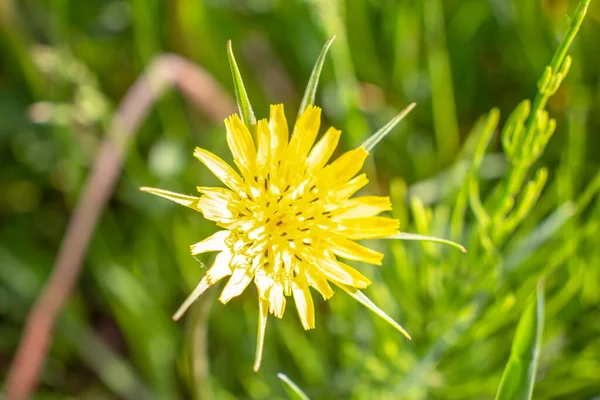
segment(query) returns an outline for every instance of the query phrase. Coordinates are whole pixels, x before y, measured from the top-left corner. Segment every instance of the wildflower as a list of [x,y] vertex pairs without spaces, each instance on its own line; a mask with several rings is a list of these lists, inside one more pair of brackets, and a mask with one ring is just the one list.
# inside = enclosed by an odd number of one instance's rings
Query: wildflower
[[283,317],[288,297],[293,297],[300,320],[305,329],[315,328],[315,318],[310,286],[328,300],[333,294],[330,282],[341,288],[408,336],[404,329],[379,309],[359,290],[370,285],[369,279],[337,258],[380,265],[384,255],[355,242],[364,239],[389,238],[425,239],[417,235],[399,236],[399,221],[378,214],[392,209],[389,197],[371,196],[351,197],[368,183],[367,175],[359,173],[370,151],[412,108],[413,104],[358,148],[348,151],[329,163],[342,132],[330,127],[317,142],[322,109],[311,105],[322,61],[331,39],[319,58],[301,107],[301,111],[290,136],[283,105],[271,105],[269,119],[255,122],[232,53],[229,54],[242,118],[236,114],[225,119],[226,139],[238,171],[216,155],[204,149],[196,148],[194,154],[226,187],[198,187],[199,196],[189,196],[160,189],[144,187],[140,189],[199,211],[207,219],[215,222],[223,229],[190,247],[193,255],[209,252],[218,252],[213,263],[195,289],[173,316],[176,321],[204,291],[224,278],[228,278],[219,298],[224,304],[239,295],[253,282],[258,291],[259,323],[255,370],[260,366],[267,317],[269,313],[278,318]]
[[288,126],[282,105],[272,105],[269,120],[260,120],[256,126],[256,145],[249,130],[236,113],[225,120],[227,141],[240,174],[218,156],[204,149],[196,148],[194,154],[227,188],[198,187],[199,197],[187,196],[159,189],[145,187],[141,190],[163,197],[201,212],[206,219],[216,222],[223,229],[202,241],[191,246],[191,253],[219,252],[195,291],[175,315],[177,319],[202,292],[222,279],[230,277],[218,300],[224,303],[241,294],[252,281],[257,286],[261,319],[267,318],[267,311],[279,318],[283,316],[286,305],[286,296],[293,296],[303,328],[311,330],[315,325],[313,302],[309,289],[313,286],[326,300],[334,294],[328,282],[364,289],[370,283],[369,279],[345,263],[338,261],[337,257],[380,265],[384,255],[358,244],[355,240],[379,238],[398,234],[399,220],[375,215],[391,209],[390,198],[374,196],[350,197],[369,182],[365,174],[357,175],[368,155],[364,147],[349,151],[327,165],[338,143],[341,131],[331,127],[314,146],[319,131],[321,108],[311,106],[299,117],[288,141]]

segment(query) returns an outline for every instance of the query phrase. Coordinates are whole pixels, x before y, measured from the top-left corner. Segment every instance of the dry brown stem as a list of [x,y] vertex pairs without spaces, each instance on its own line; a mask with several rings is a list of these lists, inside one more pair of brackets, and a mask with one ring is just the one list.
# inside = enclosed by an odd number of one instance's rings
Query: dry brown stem
[[17,400],[29,398],[34,392],[50,345],[56,320],[77,283],[89,243],[93,235],[97,223],[111,195],[122,168],[124,156],[140,125],[146,117],[155,101],[169,86],[174,86],[212,120],[219,121],[235,110],[233,101],[220,86],[207,72],[176,55],[164,54],[154,59],[147,70],[130,88],[118,107],[111,124],[110,129],[102,143],[98,154],[70,220],[52,272],[40,295],[27,316],[21,341],[8,374],[5,388],[8,399]]

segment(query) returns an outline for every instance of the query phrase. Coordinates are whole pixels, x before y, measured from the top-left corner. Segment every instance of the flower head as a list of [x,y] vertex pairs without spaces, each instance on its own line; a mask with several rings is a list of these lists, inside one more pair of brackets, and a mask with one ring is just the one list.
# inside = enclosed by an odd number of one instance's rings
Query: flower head
[[321,109],[312,105],[321,66],[332,39],[328,41],[317,62],[301,106],[301,112],[290,134],[282,105],[271,105],[269,120],[255,121],[230,45],[228,47],[241,117],[235,114],[225,119],[226,137],[237,170],[216,155],[204,149],[196,148],[194,154],[226,187],[198,187],[199,196],[190,196],[144,186],[141,190],[160,196],[200,212],[207,219],[215,222],[223,229],[190,247],[193,255],[209,252],[218,252],[213,263],[190,296],[185,301],[172,318],[179,319],[194,301],[211,286],[227,278],[219,300],[224,303],[239,295],[253,282],[258,291],[259,325],[255,370],[260,366],[267,317],[269,313],[278,318],[283,317],[288,297],[293,297],[300,320],[305,329],[314,329],[315,319],[311,287],[328,300],[333,294],[330,282],[341,288],[407,336],[404,329],[378,308],[359,290],[370,285],[369,279],[343,261],[350,260],[380,265],[384,255],[355,242],[362,239],[398,238],[399,221],[378,214],[391,209],[389,197],[371,196],[352,197],[368,183],[366,175],[359,173],[371,149],[412,109],[411,105],[359,147],[343,154],[330,162],[342,132],[330,127],[317,142],[320,125]]
[[222,159],[207,150],[196,148],[194,155],[222,181],[226,188],[198,187],[199,197],[186,196],[159,189],[145,188],[141,190],[163,197],[201,212],[206,219],[214,221],[223,229],[190,247],[193,255],[209,252],[218,252],[213,263],[192,295],[174,316],[178,318],[201,293],[222,279],[229,278],[218,300],[224,303],[241,294],[252,281],[257,286],[260,308],[280,318],[284,315],[287,297],[293,296],[303,328],[310,329],[315,327],[313,303],[309,287],[314,287],[326,300],[334,294],[328,282],[363,289],[371,282],[363,275],[337,258],[380,264],[384,255],[358,244],[355,240],[381,238],[397,234],[398,220],[377,215],[392,208],[388,197],[371,196],[351,197],[368,182],[366,174],[358,174],[368,154],[364,147],[349,151],[328,163],[338,143],[341,131],[330,127],[315,145],[320,123],[321,108],[310,106],[298,119],[290,138],[282,105],[272,105],[269,120],[259,120],[256,126],[256,144],[249,129],[236,114],[226,119],[227,141],[239,173]]

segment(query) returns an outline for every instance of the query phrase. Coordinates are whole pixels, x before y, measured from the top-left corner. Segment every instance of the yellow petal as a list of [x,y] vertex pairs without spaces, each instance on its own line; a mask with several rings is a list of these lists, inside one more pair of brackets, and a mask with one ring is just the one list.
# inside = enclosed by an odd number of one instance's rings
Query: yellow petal
[[210,286],[205,276],[202,279],[194,290],[186,299],[173,316],[173,320],[177,321],[186,311],[198,298],[201,294],[202,295]]
[[219,157],[208,151],[198,147],[197,146],[194,152],[194,156],[200,160],[214,175],[233,191],[238,192],[242,189],[243,181],[239,175],[232,167]]
[[220,253],[216,256],[214,261],[212,265],[207,272],[205,276],[209,284],[212,285],[224,278],[232,274],[230,263],[232,259],[231,253],[225,251]]
[[380,238],[396,234],[399,227],[399,221],[397,220],[385,217],[367,217],[365,218],[360,218],[346,219],[339,221],[334,230],[341,235],[345,236],[350,239],[357,240]]
[[264,167],[269,165],[270,155],[270,142],[271,138],[268,123],[266,119],[260,119],[257,124],[257,162],[259,166]]
[[380,265],[383,258],[383,254],[365,247],[357,243],[337,235],[332,235],[326,239],[329,244],[328,249],[338,256],[346,259],[365,262],[373,264]]
[[364,173],[357,176],[341,186],[340,188],[336,190],[333,194],[338,201],[342,200],[347,199],[353,195],[359,190],[368,184],[368,179]]
[[278,318],[282,318],[284,313],[286,304],[286,300],[283,291],[283,286],[279,283],[275,283],[271,288],[269,292],[269,312],[273,314]]
[[264,270],[258,270],[255,276],[254,282],[257,288],[258,294],[259,299],[268,299],[268,292],[273,285],[275,281],[269,276],[268,276]]
[[219,196],[211,196],[205,195],[200,198],[198,202],[198,207],[206,219],[213,221],[224,222],[229,222],[238,215],[230,208],[230,204],[227,199]]
[[271,161],[279,160],[282,158],[283,152],[287,145],[288,141],[289,132],[282,103],[277,105],[271,105],[270,110],[269,126],[271,135],[270,143],[271,153]]
[[246,179],[247,180],[252,179],[255,174],[256,152],[252,136],[249,130],[237,114],[233,114],[232,116],[225,120],[227,142],[232,153],[234,161]]
[[366,288],[371,282],[370,280],[351,267],[328,257],[322,257],[317,259],[320,268],[324,275],[331,281],[338,282],[358,288]]
[[343,154],[332,163],[323,169],[319,175],[320,179],[324,179],[330,186],[336,186],[339,184],[344,183],[354,177],[361,169],[369,153],[362,147],[359,148],[349,151]]
[[341,133],[341,131],[331,127],[327,131],[311,151],[308,157],[306,164],[307,171],[311,173],[315,172],[323,168],[335,150],[338,144]]
[[145,187],[140,187],[139,189],[144,192],[150,193],[167,199],[184,206],[198,210],[197,207],[198,197],[190,196],[185,195],[165,190],[155,188]]
[[226,188],[212,187],[213,188],[201,187],[197,187],[198,191],[204,195],[199,198],[197,207],[204,215],[208,219],[215,221],[223,221],[237,218],[241,214],[247,212],[244,200],[236,193]]
[[233,272],[227,283],[224,288],[218,300],[225,304],[233,298],[240,295],[246,288],[252,280],[252,276],[248,275],[246,269],[240,268],[236,268]]
[[288,156],[298,159],[308,156],[307,155],[314,143],[319,130],[320,125],[321,109],[311,105],[306,110],[298,119],[295,125],[293,133],[287,151]]
[[300,319],[305,330],[313,329],[315,326],[315,319],[313,302],[308,285],[304,282],[300,281],[301,282],[294,282],[292,290],[296,306]]
[[228,248],[225,242],[231,235],[231,231],[227,230],[222,230],[224,231],[219,231],[207,238],[191,246],[190,246],[192,255],[195,255],[207,252],[220,251],[224,251],[228,249]]
[[226,188],[216,187],[207,187],[197,186],[196,188],[198,192],[207,195],[215,195],[227,198],[228,201],[235,202],[240,201],[240,196],[236,193]]
[[323,273],[319,271],[314,267],[307,271],[307,279],[308,283],[318,291],[323,297],[326,300],[332,297],[334,293],[326,279]]
[[342,204],[339,210],[335,212],[332,218],[333,221],[337,221],[342,219],[353,218],[370,217],[392,209],[389,197],[371,196],[364,196],[346,200]]

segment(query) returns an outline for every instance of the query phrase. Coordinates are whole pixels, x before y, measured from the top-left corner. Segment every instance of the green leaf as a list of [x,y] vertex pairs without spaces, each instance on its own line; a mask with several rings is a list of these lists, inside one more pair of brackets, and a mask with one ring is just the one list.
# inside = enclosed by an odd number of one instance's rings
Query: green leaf
[[423,235],[403,232],[401,232],[396,235],[383,238],[384,239],[408,240],[419,241],[424,241],[440,243],[444,244],[449,245],[458,249],[464,253],[468,253],[465,247],[455,242],[446,239]]
[[356,288],[338,283],[334,283],[348,293],[352,297],[371,311],[394,327],[397,330],[409,339],[412,339],[405,329],[376,305],[362,292]]
[[231,40],[229,40],[227,44],[227,50],[229,62],[233,79],[237,104],[238,110],[245,125],[250,128],[256,125],[256,119],[249,99],[238,67],[233,53]]
[[510,356],[503,373],[496,397],[496,400],[526,400],[531,399],[534,385],[543,329],[544,315],[544,302],[543,283],[538,283],[535,297],[530,303],[524,312],[520,320],[514,337]]
[[290,398],[293,400],[310,400],[310,398],[301,390],[299,386],[294,383],[289,377],[282,373],[278,373],[277,376],[283,383],[283,385]]
[[326,42],[321,51],[313,69],[311,75],[301,102],[300,108],[298,112],[297,117],[298,118],[305,112],[309,105],[314,105],[315,96],[320,76],[327,53],[335,37],[335,34]]

